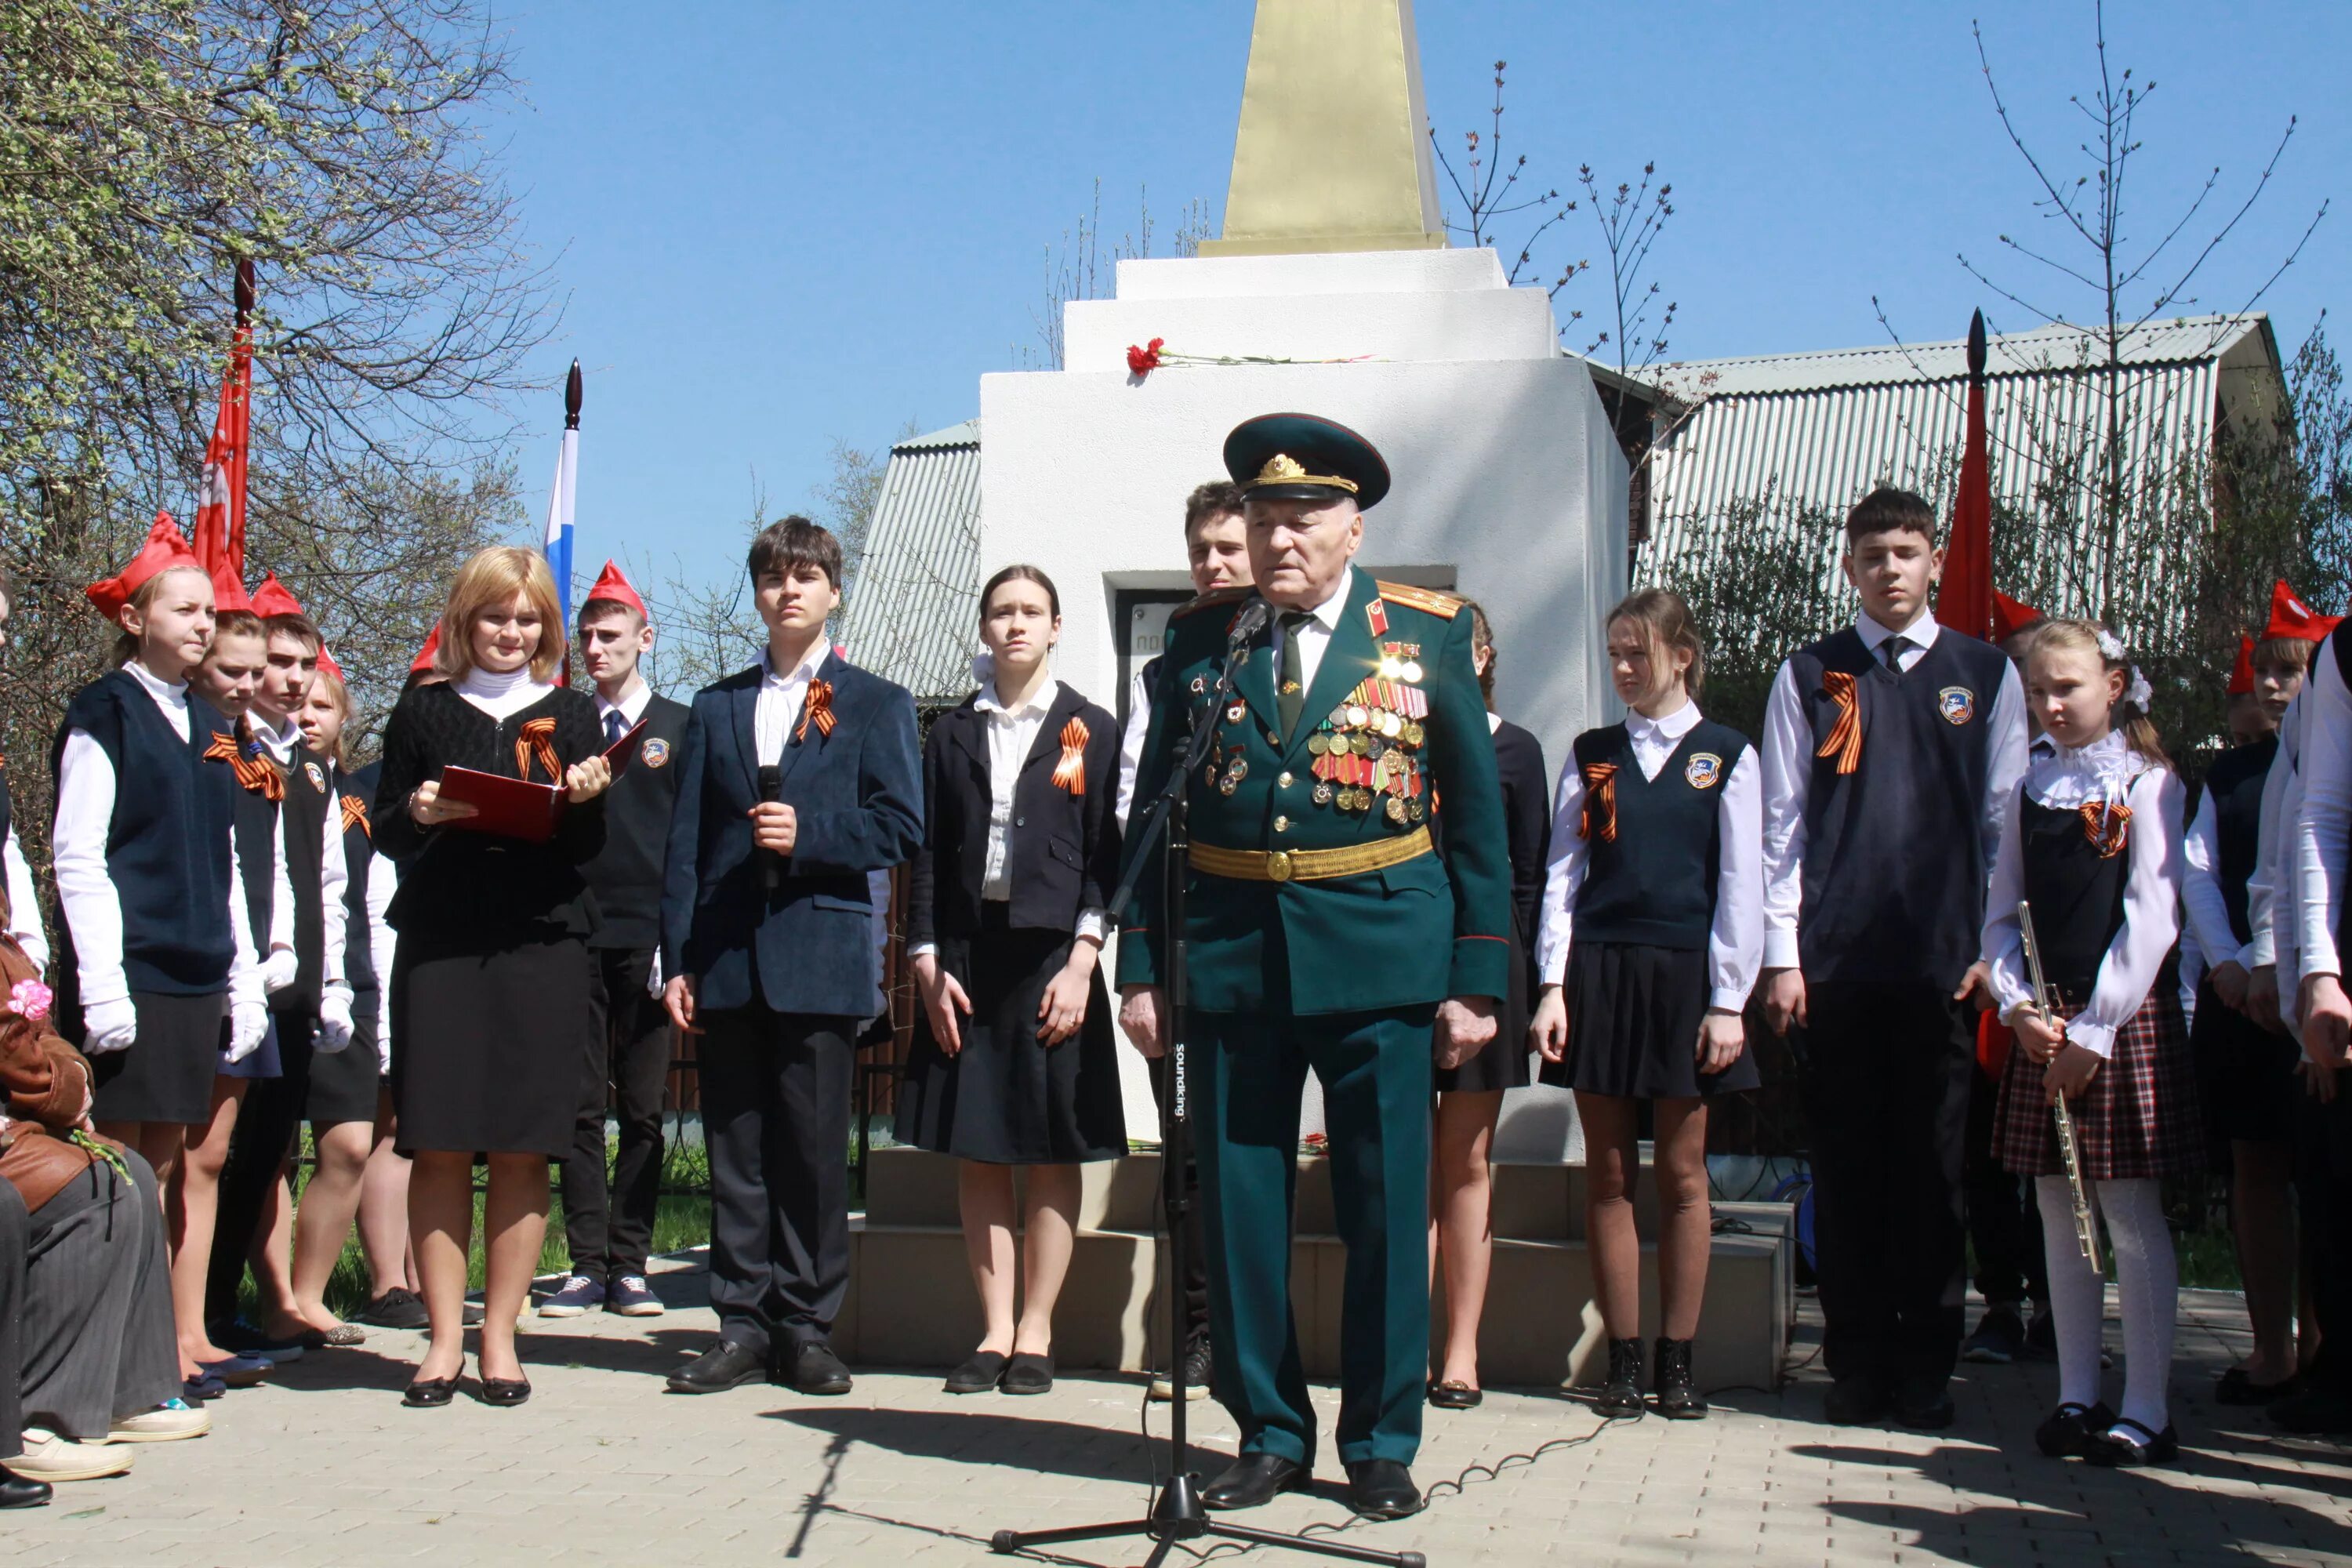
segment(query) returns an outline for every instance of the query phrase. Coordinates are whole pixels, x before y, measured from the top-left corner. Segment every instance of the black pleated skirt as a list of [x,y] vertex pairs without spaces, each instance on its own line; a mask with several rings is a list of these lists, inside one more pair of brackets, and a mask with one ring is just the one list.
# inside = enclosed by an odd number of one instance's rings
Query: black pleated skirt
[[1752,1046],[1723,1073],[1701,1076],[1696,1066],[1696,1044],[1711,994],[1706,949],[1668,949],[1643,943],[1572,942],[1563,992],[1569,1016],[1569,1041],[1562,1063],[1545,1065],[1541,1081],[1591,1093],[1641,1099],[1704,1097],[1754,1089],[1761,1083]]
[[1121,1157],[1128,1147],[1113,1017],[1098,969],[1093,978],[1085,1019],[1077,1034],[1050,1048],[1036,1037],[1038,1009],[1047,985],[1067,961],[1073,939],[1064,931],[1008,929],[1003,923],[1003,905],[984,905],[984,930],[971,940],[941,939],[940,961],[965,989],[974,1011],[962,1024],[963,1048],[951,1058],[933,1041],[927,1018],[920,1018],[897,1102],[896,1138],[904,1143],[989,1164],[1066,1163]]
[[2189,1041],[2206,1133],[2216,1146],[2212,1153],[2221,1170],[2229,1170],[2231,1141],[2285,1143],[2290,1141],[2297,1095],[2294,1069],[2302,1051],[2292,1037],[2273,1033],[2222,1002],[2209,982],[2201,984]]
[[130,1048],[91,1056],[94,1084],[93,1120],[105,1122],[149,1122],[201,1125],[209,1121],[214,1078],[225,1033],[226,994],[184,995],[133,992],[131,999],[137,1017],[137,1038]]
[[373,1121],[378,1107],[380,1067],[375,1014],[376,997],[368,994],[358,998],[353,1008],[358,1020],[350,1044],[341,1052],[312,1054],[303,1114],[315,1130],[348,1121]]
[[1438,1092],[1492,1091],[1528,1087],[1533,1080],[1528,1031],[1532,1017],[1533,973],[1523,933],[1517,931],[1516,917],[1513,921],[1507,994],[1499,1001],[1496,1036],[1474,1058],[1457,1068],[1434,1070],[1433,1086]]
[[583,937],[557,932],[488,950],[403,932],[394,970],[393,1026],[396,1045],[391,1078],[401,1152],[422,1151],[564,1154],[572,1145],[582,1089],[583,1050],[592,1025],[587,949]]

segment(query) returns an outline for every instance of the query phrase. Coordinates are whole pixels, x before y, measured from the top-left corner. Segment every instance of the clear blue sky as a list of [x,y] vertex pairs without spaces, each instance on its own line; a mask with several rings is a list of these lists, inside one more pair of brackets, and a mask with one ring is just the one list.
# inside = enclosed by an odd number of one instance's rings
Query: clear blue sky
[[[1164,254],[1181,209],[1197,197],[1216,223],[1228,173],[1253,10],[1249,0],[633,5],[546,0],[508,16],[529,101],[494,126],[527,207],[527,233],[569,293],[563,331],[534,365],[554,384],[575,353],[589,372],[578,509],[583,570],[612,553],[726,572],[758,481],[777,510],[803,503],[835,437],[867,447],[975,414],[980,374],[1023,365],[1045,296],[1048,252],[1090,205],[1097,179],[1109,237],[1133,230],[1144,190]],[[1506,149],[1565,192],[1581,162],[1612,181],[1655,159],[1677,205],[1654,270],[1679,307],[1671,358],[1820,348],[1881,342],[1872,295],[1909,339],[1958,337],[1979,303],[2002,326],[2030,324],[1965,276],[1958,251],[2053,295],[1995,237],[2034,230],[2032,176],[2004,139],[1976,63],[1968,5],[1855,4],[1616,7],[1545,0],[1420,0],[1418,27],[1432,116],[1449,149],[1485,116],[1494,60],[1510,61]],[[2236,309],[2352,166],[2351,8],[2339,1],[2238,7],[2123,0],[2109,6],[2110,58],[2158,85],[2140,125],[2141,235],[2221,164],[2216,210],[2233,209],[2292,112],[2302,124],[2270,192],[2209,268],[2198,310]],[[1985,0],[1979,10],[2006,93],[2027,131],[2067,164],[2084,128],[2065,99],[2096,86],[2088,4]],[[2352,203],[2342,203],[2265,301],[2288,354],[2330,303],[2352,316]],[[543,513],[561,401],[548,391],[546,433],[518,452],[534,518]],[[1560,297],[1595,311],[1605,292],[1596,275]],[[1570,220],[1579,253],[1601,253],[1581,212]]]

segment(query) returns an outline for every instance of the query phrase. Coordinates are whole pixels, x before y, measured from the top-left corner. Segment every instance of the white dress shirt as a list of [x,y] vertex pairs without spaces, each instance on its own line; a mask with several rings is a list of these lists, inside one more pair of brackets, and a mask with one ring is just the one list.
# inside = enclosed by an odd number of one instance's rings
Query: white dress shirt
[[[70,730],[61,752],[52,839],[53,865],[63,917],[73,936],[81,1005],[85,1007],[122,999],[131,994],[123,960],[124,929],[120,900],[110,876],[106,852],[119,782],[108,753],[86,730]],[[230,830],[230,879],[226,912],[235,948],[227,985],[230,1004],[261,1001],[260,969],[244,892],[246,870]],[[164,683],[135,658],[121,667],[146,692],[184,742],[192,727],[185,683]]]
[[[1009,902],[1013,894],[1008,860],[1015,790],[1024,764],[1061,690],[1059,682],[1048,678],[1018,707],[1007,708],[992,684],[982,688],[974,701],[974,709],[987,720],[991,804],[982,891],[983,902]],[[1077,939],[1101,943],[1108,931],[1107,911],[1097,906],[1081,909],[1073,932]],[[910,952],[910,957],[938,951],[935,944],[919,944]]]
[[[1302,698],[1313,689],[1323,654],[1328,648],[1344,612],[1352,582],[1351,573],[1344,574],[1330,597],[1310,612],[1310,618],[1298,627]],[[1276,609],[1272,623],[1271,656],[1274,661],[1275,683],[1279,685],[1284,640],[1288,634],[1282,618],[1290,612]]]
[[39,912],[40,908],[37,886],[12,819],[4,841],[0,841],[0,861],[4,861],[9,910],[9,933],[39,972],[47,973],[48,951]]
[[2304,710],[2303,694],[2299,690],[2281,718],[2279,747],[2265,779],[2259,816],[2256,864],[2248,882],[2248,919],[2253,964],[2274,964],[2281,1004],[2291,1015],[2298,981],[2299,924],[2294,915],[2291,849],[2295,818],[2301,808],[2300,757]]
[[[1761,967],[1763,951],[1761,817],[1758,764],[1751,748],[1741,754],[1717,789],[1719,850],[1714,915],[1708,941],[1710,1006],[1735,1011],[1743,1009]],[[1579,833],[1587,791],[1572,750],[1560,773],[1551,829],[1551,851],[1539,917],[1537,960],[1541,984],[1563,984],[1572,940],[1573,908],[1588,868],[1588,845]],[[1633,710],[1624,719],[1633,752],[1645,780],[1654,781],[1702,715],[1696,702],[1685,705],[1654,720]],[[1490,714],[1490,729],[1500,722]]]
[[[322,984],[339,985],[345,984],[345,941],[347,922],[344,897],[349,879],[346,860],[340,851],[341,830],[339,798],[330,776],[323,801],[320,880],[323,951]],[[275,858],[270,942],[271,949],[294,946],[294,902],[286,849],[285,816],[281,808],[273,835]],[[299,723],[289,717],[282,730],[274,727],[257,709],[247,714],[252,732],[281,768],[290,772],[297,764],[297,750],[303,742]]]
[[2032,999],[2016,910],[2025,887],[2020,825],[2024,797],[2054,810],[2072,811],[2090,802],[2114,802],[2119,794],[2131,811],[2125,853],[2128,856],[2122,923],[2105,952],[2088,1004],[2066,1026],[2067,1038],[2102,1058],[2112,1057],[2116,1035],[2143,1005],[2179,931],[2178,910],[2181,882],[2183,787],[2177,774],[2132,751],[2120,733],[2112,731],[2096,743],[2034,760],[2021,788],[2008,796],[1982,938],[1995,1002],[2004,1017]]
[[653,694],[650,685],[640,676],[633,673],[631,685],[617,703],[609,700],[599,691],[595,698],[600,731],[604,737],[604,744],[609,745],[617,738],[613,734],[610,716],[617,712],[622,719],[621,731],[624,735],[642,720]]
[[780,674],[773,668],[771,653],[761,653],[762,681],[755,700],[754,718],[755,762],[760,768],[778,765],[785,745],[799,722],[810,683],[832,648],[821,636],[790,671]]
[[[1781,663],[1768,700],[1763,745],[1764,966],[1770,970],[1799,965],[1798,928],[1802,900],[1802,868],[1807,835],[1805,814],[1816,744],[1790,663]],[[2012,665],[2005,669],[1987,721],[1990,730],[1986,789],[1978,827],[1988,866],[1996,858],[2004,810],[2028,764],[2023,688]],[[1899,656],[1902,670],[1913,668],[1940,636],[1940,626],[1925,611],[1899,634],[1913,645]],[[1855,629],[1873,656],[1895,633],[1864,614],[1856,617]]]
[[2293,873],[2300,976],[2342,974],[2336,935],[2344,901],[2347,849],[2352,849],[2352,698],[2327,643],[2321,644],[2297,700],[2304,708],[2298,763],[2302,795],[2294,814]]
[[2188,919],[2183,936],[2183,973],[2186,984],[2189,945],[2192,942],[2206,968],[2234,962],[2249,972],[2255,964],[2253,942],[2239,942],[2230,918],[2221,881],[2218,814],[2211,789],[2203,791],[2184,838],[2182,899]]
[[1136,779],[1151,715],[1150,695],[1146,687],[1143,669],[1139,668],[1131,682],[1129,719],[1122,734],[1118,763],[1118,786],[1114,815],[1123,830],[1127,826],[1132,807]]
[[380,1074],[389,1075],[393,1047],[392,1015],[392,976],[396,955],[396,932],[388,924],[388,908],[399,884],[400,866],[379,852],[371,852],[366,900],[369,921],[370,957],[378,983],[378,1045]]

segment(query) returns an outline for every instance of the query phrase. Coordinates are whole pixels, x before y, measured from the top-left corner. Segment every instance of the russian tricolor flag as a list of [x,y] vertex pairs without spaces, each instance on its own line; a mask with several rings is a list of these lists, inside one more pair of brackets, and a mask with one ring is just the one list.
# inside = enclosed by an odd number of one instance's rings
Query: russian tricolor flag
[[558,465],[551,488],[543,548],[555,583],[563,624],[555,634],[569,641],[572,616],[571,596],[579,420],[583,398],[583,379],[580,364],[575,358],[568,374],[565,396],[566,416]]

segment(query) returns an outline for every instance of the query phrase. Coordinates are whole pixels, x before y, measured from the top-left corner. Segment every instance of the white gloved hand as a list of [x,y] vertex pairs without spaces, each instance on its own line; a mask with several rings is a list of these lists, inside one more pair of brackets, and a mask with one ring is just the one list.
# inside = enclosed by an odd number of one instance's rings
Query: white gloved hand
[[661,998],[665,989],[665,977],[663,973],[660,950],[656,947],[651,955],[646,990],[646,995],[656,999]]
[[319,1011],[319,1028],[314,1048],[320,1053],[331,1054],[341,1052],[350,1045],[353,1032],[353,994],[348,984],[330,983],[323,990]]
[[227,1060],[232,1064],[241,1062],[255,1053],[263,1043],[270,1026],[270,1017],[266,1005],[258,1002],[237,1002],[230,1007],[230,1037]]
[[87,1005],[83,1014],[85,1035],[81,1048],[86,1055],[93,1056],[127,1048],[136,1043],[137,1017],[134,1003],[127,996]]
[[295,984],[299,971],[299,959],[292,949],[281,947],[273,950],[262,965],[261,973],[264,990],[273,995]]
[[380,1078],[388,1078],[392,1064],[392,1043],[389,1032],[380,1027],[377,1047]]

